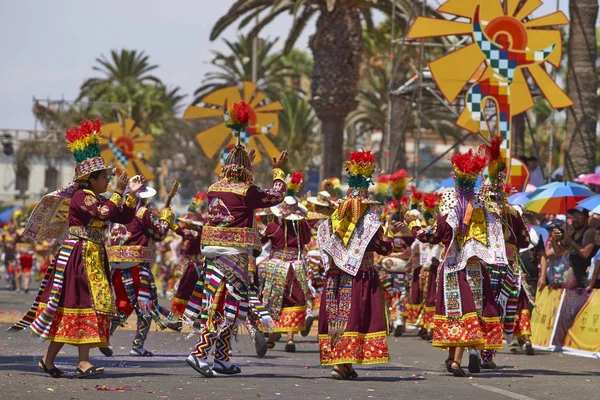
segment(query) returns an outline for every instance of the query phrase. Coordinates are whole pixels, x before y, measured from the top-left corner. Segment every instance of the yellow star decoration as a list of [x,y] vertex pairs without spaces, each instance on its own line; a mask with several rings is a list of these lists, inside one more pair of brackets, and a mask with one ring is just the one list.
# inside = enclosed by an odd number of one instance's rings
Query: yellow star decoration
[[[252,82],[244,81],[242,92],[235,86],[219,89],[202,98],[199,106],[191,106],[186,109],[183,119],[187,120],[213,118],[223,118],[223,111],[230,104],[243,101],[248,103],[252,108],[254,112],[251,116],[246,138],[242,138],[243,141],[247,140],[247,151],[254,149],[256,153],[254,164],[259,163],[262,159],[261,153],[265,153],[269,157],[275,157],[279,155],[279,151],[267,135],[271,134],[275,136],[279,133],[279,122],[278,111],[284,110],[280,102],[269,102],[265,94],[259,91],[256,84]],[[228,147],[235,145],[237,141],[230,129],[226,127],[225,122],[220,123],[197,134],[196,138],[204,154],[210,159]],[[220,172],[220,161],[215,170]]]
[[102,125],[99,136],[101,147],[101,154],[107,164],[116,166],[120,171],[127,171],[128,176],[132,177],[139,174],[143,175],[148,180],[154,180],[155,176],[146,164],[150,159],[152,149],[151,146],[154,139],[151,135],[144,134],[133,119],[125,119],[122,126],[120,122],[115,122]]

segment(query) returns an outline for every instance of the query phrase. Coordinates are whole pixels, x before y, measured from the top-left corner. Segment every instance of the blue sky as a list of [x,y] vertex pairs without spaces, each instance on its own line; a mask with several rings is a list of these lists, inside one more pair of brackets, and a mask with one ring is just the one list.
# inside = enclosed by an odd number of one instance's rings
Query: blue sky
[[[215,21],[228,10],[234,0],[111,0],[93,1],[71,0],[34,1],[0,0],[0,88],[0,128],[33,129],[34,121],[31,111],[33,97],[71,100],[77,96],[79,87],[84,79],[96,75],[92,68],[95,58],[114,49],[128,48],[145,51],[150,57],[151,62],[160,66],[154,73],[169,85],[181,87],[183,93],[188,94],[187,101],[191,101],[194,90],[199,86],[204,74],[213,68],[208,64],[212,49],[223,50],[225,46],[219,38],[215,43],[208,40],[210,30]],[[280,16],[264,33],[271,37],[286,37],[292,17]],[[546,0],[544,4],[533,16],[555,11],[556,0]],[[314,30],[314,20],[298,42],[298,47],[307,48],[308,38]],[[236,37],[237,30],[231,27],[221,36],[232,39]],[[560,8],[568,13],[568,0],[560,0]]]

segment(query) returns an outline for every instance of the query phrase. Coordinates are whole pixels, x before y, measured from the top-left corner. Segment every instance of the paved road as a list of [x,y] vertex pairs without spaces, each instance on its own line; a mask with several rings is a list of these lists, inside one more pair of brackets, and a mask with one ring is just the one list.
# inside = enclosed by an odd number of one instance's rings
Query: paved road
[[[156,353],[155,357],[143,359],[127,356],[134,331],[127,329],[118,330],[113,338],[115,356],[107,359],[94,349],[92,362],[107,369],[104,375],[89,380],[53,379],[36,370],[36,363],[47,346],[25,333],[6,333],[7,323],[0,324],[0,399],[95,399],[99,398],[162,399],[374,399],[406,398],[415,399],[537,399],[599,399],[600,360],[549,353],[539,353],[532,357],[503,350],[497,355],[498,371],[483,372],[470,378],[455,378],[448,375],[442,364],[446,356],[443,351],[432,348],[430,344],[410,334],[389,340],[391,359],[390,364],[358,367],[359,381],[335,381],[329,378],[330,369],[320,367],[317,341],[314,335],[297,339],[297,353],[284,353],[282,341],[262,359],[256,358],[251,340],[246,334],[241,334],[234,346],[235,361],[242,367],[242,374],[237,376],[221,376],[211,379],[202,378],[183,361],[195,343],[193,339],[187,340],[180,334],[168,332],[151,332],[146,348]],[[0,322],[14,319],[18,308],[24,311],[32,298],[32,294],[19,296],[0,290]],[[58,367],[70,373],[76,369],[76,349],[69,346],[61,354]],[[94,389],[98,386],[108,388],[130,386],[126,394],[110,394]]]

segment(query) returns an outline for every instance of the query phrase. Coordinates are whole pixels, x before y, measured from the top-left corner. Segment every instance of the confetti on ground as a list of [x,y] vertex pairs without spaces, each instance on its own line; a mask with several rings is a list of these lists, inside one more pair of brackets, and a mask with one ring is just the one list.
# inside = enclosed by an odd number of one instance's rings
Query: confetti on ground
[[82,388],[85,390],[106,391],[129,391],[138,390],[142,387],[140,386],[132,386],[128,385],[116,387],[110,387],[103,385],[96,385],[95,387],[91,388]]

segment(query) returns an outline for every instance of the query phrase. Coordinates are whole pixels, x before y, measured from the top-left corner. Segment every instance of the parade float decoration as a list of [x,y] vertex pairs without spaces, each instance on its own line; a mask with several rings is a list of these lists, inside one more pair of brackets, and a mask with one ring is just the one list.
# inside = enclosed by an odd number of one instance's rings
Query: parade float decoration
[[116,122],[103,124],[99,133],[99,137],[101,148],[101,154],[107,164],[114,165],[119,172],[127,172],[129,177],[140,175],[144,176],[146,180],[154,180],[155,176],[147,165],[151,157],[153,136],[145,133],[136,124],[135,120],[127,118],[122,122]]
[[219,119],[217,124],[197,134],[196,139],[207,158],[214,159],[216,155],[220,154],[219,162],[215,168],[215,174],[219,172],[222,164],[231,150],[236,145],[238,140],[232,131],[222,119],[223,113],[231,104],[243,102],[250,104],[249,121],[248,126],[240,135],[239,141],[246,147],[248,151],[255,150],[254,165],[260,163],[264,155],[270,158],[279,156],[280,152],[271,140],[270,136],[276,136],[279,132],[279,122],[278,111],[284,110],[280,102],[270,102],[265,94],[258,90],[256,83],[245,81],[241,90],[236,86],[227,87],[213,91],[201,99],[198,106],[194,105],[187,108],[182,119],[188,120],[205,119]]
[[[464,107],[456,122],[458,126],[482,136],[488,142],[495,136],[503,137],[502,152],[507,161],[507,182],[522,189],[526,186],[529,174],[524,164],[513,156],[511,149],[512,118],[532,108],[535,104],[524,71],[530,76],[552,108],[561,109],[574,105],[572,101],[553,79],[546,69],[547,63],[558,69],[562,55],[562,36],[558,26],[570,24],[568,18],[560,11],[533,19],[530,15],[544,3],[540,0],[447,0],[437,9],[437,13],[449,15],[449,19],[418,17],[409,30],[408,39],[422,39],[436,37],[470,35],[472,42],[429,63],[429,69],[440,91],[448,102],[453,103],[464,93]],[[486,115],[491,101],[495,107],[495,122],[493,130]]]

